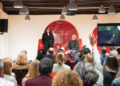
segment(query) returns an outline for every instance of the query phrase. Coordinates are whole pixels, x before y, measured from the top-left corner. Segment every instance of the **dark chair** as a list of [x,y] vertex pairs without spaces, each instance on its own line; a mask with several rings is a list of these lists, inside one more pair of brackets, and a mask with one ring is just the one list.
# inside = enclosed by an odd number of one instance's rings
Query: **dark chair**
[[21,80],[24,78],[28,71],[28,69],[13,69],[12,71],[15,73],[17,82],[19,86],[21,84]]

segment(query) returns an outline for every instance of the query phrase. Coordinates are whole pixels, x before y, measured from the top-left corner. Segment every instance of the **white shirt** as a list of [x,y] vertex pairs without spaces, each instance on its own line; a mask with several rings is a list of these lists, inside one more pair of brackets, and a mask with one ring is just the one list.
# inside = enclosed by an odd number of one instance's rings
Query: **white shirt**
[[53,67],[53,72],[57,72],[61,70],[70,70],[70,66],[69,66],[65,64],[60,65],[56,64],[54,64]]
[[14,83],[15,85],[16,86],[17,86],[17,82],[15,78],[12,76],[4,74],[4,79],[5,79]]
[[0,86],[15,86],[15,83],[9,81],[1,77],[0,78]]

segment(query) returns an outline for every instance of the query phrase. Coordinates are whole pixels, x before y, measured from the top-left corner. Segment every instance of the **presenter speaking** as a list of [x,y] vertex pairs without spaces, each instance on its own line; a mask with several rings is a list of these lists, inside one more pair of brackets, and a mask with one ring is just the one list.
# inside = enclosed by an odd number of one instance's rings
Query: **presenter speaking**
[[42,37],[42,41],[44,48],[44,49],[47,53],[47,50],[51,47],[53,47],[54,43],[54,37],[52,33],[50,28],[48,26],[45,30],[45,32],[44,32]]

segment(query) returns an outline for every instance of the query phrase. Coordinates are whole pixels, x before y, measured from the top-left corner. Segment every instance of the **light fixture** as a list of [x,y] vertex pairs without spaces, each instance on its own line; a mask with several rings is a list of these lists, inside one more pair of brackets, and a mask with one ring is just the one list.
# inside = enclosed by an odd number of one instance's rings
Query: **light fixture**
[[23,5],[23,1],[21,0],[15,0],[14,4],[14,8],[23,8],[24,6]]
[[96,14],[95,14],[92,19],[92,20],[96,22],[97,20],[98,22],[98,18]]
[[28,15],[26,15],[25,18],[26,22],[27,21],[31,20],[30,16]]
[[0,9],[3,10],[3,5],[1,1],[0,4]]
[[103,5],[100,5],[99,12],[100,13],[105,13],[105,9]]
[[23,8],[19,10],[19,14],[22,15],[28,15],[29,14],[29,10],[27,6],[24,6]]
[[70,0],[70,2],[67,6],[69,11],[77,11],[78,10],[78,6],[76,2],[74,1],[76,0]]
[[114,9],[113,5],[111,5],[108,11],[108,14],[116,14],[115,7]]
[[68,10],[66,6],[64,6],[62,10],[62,14],[61,12],[62,15],[66,15]]
[[65,16],[61,14],[60,16],[60,20],[63,20],[61,21],[65,20]]

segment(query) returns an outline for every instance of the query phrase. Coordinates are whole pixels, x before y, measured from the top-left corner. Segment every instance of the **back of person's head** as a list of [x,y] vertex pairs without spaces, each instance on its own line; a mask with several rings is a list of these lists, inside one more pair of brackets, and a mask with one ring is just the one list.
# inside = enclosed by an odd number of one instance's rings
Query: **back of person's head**
[[45,57],[46,53],[44,49],[40,49],[37,54],[37,58],[36,59],[40,61],[41,59]]
[[56,54],[56,60],[59,65],[62,65],[64,62],[64,53],[60,52]]
[[105,69],[108,68],[112,70],[112,71],[116,71],[117,73],[119,65],[118,62],[117,58],[113,55],[109,55],[106,60],[104,65]]
[[27,56],[27,51],[26,50],[22,50],[21,53],[25,53]]
[[52,60],[49,58],[46,57],[44,58],[40,61],[39,67],[39,71],[41,75],[42,74],[48,75],[52,72],[53,64]]
[[99,77],[97,73],[95,71],[93,67],[90,63],[86,62],[80,62],[75,66],[74,71],[76,71],[77,72],[83,81],[84,85],[85,86],[92,86],[98,81],[98,77]]
[[83,61],[88,62],[92,64],[93,64],[93,60],[92,55],[91,53],[86,54],[88,55],[83,55],[81,59]]
[[10,57],[6,57],[2,59],[4,63],[4,61],[10,61],[12,63],[13,62],[11,58]]
[[53,54],[54,52],[54,48],[50,47],[48,51],[49,54]]
[[102,48],[101,49],[101,54],[104,55],[106,54],[106,48],[104,47]]
[[40,62],[38,60],[34,60],[36,61],[33,61],[30,63],[28,72],[26,76],[26,78],[29,78],[27,79],[32,78],[33,78],[39,75],[38,67]]
[[84,48],[83,51],[84,56],[85,55],[92,52],[90,50],[89,48]]
[[4,63],[4,74],[11,75],[12,73],[12,62],[9,60],[5,60]]
[[116,50],[116,47],[114,46],[113,45],[110,49],[110,51],[115,50]]
[[56,54],[60,52],[65,53],[64,49],[60,48],[62,49],[58,49]]
[[82,81],[77,73],[73,71],[69,70],[64,70],[59,72],[58,72],[56,76],[54,77],[52,82],[52,86],[83,86]]
[[18,65],[26,65],[28,63],[27,56],[25,53],[20,53],[17,58],[15,63]]
[[110,55],[117,56],[118,54],[117,50],[112,50],[110,53]]
[[3,77],[4,73],[4,64],[1,58],[0,61],[0,77]]
[[117,51],[119,55],[120,53],[120,48],[117,48]]

